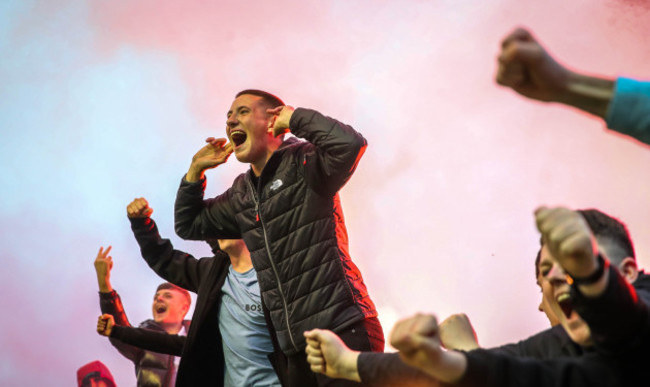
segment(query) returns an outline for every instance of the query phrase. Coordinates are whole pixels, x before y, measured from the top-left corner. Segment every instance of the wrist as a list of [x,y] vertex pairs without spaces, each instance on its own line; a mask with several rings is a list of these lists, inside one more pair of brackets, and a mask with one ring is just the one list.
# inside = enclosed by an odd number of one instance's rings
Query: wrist
[[570,284],[574,284],[579,286],[586,285],[591,285],[600,281],[603,276],[604,272],[609,268],[610,264],[609,260],[607,260],[599,253],[592,262],[593,263],[589,269],[585,273],[585,275],[579,275],[567,274],[567,280]]
[[359,351],[350,351],[349,353],[345,354],[342,358],[343,369],[342,372],[345,378],[352,381],[361,382],[361,379],[358,370],[358,360],[360,353]]
[[203,179],[204,175],[204,170],[194,166],[191,166],[186,174],[185,179],[188,182],[197,182]]
[[104,280],[99,280],[98,283],[99,287],[99,291],[102,293],[111,293],[113,289],[111,285],[110,281]]
[[568,71],[565,90],[558,95],[557,101],[586,111],[592,114],[605,118],[609,104],[613,96],[615,83],[613,80],[595,77]]

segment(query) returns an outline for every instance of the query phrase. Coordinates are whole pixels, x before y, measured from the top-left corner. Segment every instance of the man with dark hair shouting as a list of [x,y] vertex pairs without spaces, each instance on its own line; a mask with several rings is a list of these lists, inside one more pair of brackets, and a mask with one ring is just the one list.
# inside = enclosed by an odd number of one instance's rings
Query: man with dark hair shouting
[[[368,294],[360,272],[351,260],[348,250],[348,239],[338,192],[352,175],[366,147],[366,140],[351,127],[312,110],[286,106],[279,98],[260,90],[245,90],[238,93],[227,114],[226,139],[207,138],[208,144],[196,153],[178,191],[175,210],[176,233],[184,239],[243,238],[251,253],[252,262],[257,272],[264,307],[268,310],[280,347],[286,356],[289,385],[302,386],[308,385],[345,384],[311,372],[303,352],[305,347],[304,331],[316,328],[330,329],[338,333],[348,346],[367,351],[383,351],[384,338],[375,307]],[[250,165],[250,171],[237,177],[231,187],[215,198],[204,201],[205,171],[225,163],[232,152],[239,161]],[[286,131],[306,140],[284,139]]]

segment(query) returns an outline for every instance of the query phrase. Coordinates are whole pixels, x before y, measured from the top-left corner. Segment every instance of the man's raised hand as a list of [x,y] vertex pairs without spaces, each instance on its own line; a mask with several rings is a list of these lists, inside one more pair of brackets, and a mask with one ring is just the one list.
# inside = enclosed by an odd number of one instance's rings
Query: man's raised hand
[[479,348],[479,345],[476,336],[476,334],[467,315],[463,313],[452,315],[439,324],[439,332],[442,343],[446,349],[468,351]]
[[210,137],[206,139],[207,144],[198,151],[193,157],[191,165],[186,176],[186,180],[189,182],[194,182],[200,180],[203,176],[205,170],[213,168],[221,164],[225,163],[233,151],[232,143],[227,143],[227,140],[223,138],[218,138]]
[[148,204],[147,200],[144,198],[135,198],[132,202],[127,205],[127,216],[130,218],[145,218],[150,217],[153,212],[153,210]]
[[267,114],[272,114],[273,116],[269,123],[268,131],[272,133],[274,137],[281,135],[289,131],[289,126],[291,117],[295,109],[290,106],[279,106],[272,109],[267,109]]
[[416,314],[415,316],[399,321],[392,330],[390,337],[391,345],[398,350],[402,361],[429,374],[441,382],[454,383],[462,377],[467,367],[467,361],[464,355],[458,352],[444,350],[441,346],[439,327],[435,316],[428,314]]
[[101,335],[109,337],[112,331],[112,328],[115,324],[113,315],[108,314],[104,314],[98,318],[97,327],[97,332]]
[[96,271],[97,278],[100,292],[104,293],[108,293],[112,291],[112,287],[110,281],[110,272],[113,266],[112,258],[109,254],[112,247],[108,246],[106,250],[101,246],[94,262],[94,266]]
[[518,93],[530,98],[543,101],[555,101],[562,102],[562,95],[566,92],[571,72],[552,58],[548,53],[536,40],[529,31],[522,28],[518,28],[502,40],[501,51],[498,57],[498,69],[496,79],[498,84],[512,88]]
[[336,334],[328,330],[314,329],[303,333],[306,338],[307,345],[305,350],[310,367],[313,372],[321,373],[332,378],[340,378],[360,382],[360,378],[357,367],[357,360],[359,353],[348,348]]
[[550,208],[540,207],[535,212],[535,216],[537,227],[542,235],[543,241],[553,256],[569,275],[579,277],[587,277],[595,271],[597,264],[598,247],[589,227],[580,213],[563,207]]

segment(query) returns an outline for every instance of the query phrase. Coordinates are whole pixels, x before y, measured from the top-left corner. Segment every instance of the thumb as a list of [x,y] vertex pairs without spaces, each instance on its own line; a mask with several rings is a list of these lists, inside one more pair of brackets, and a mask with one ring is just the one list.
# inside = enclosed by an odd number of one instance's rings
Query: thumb
[[285,106],[278,106],[274,108],[270,108],[266,110],[266,113],[275,115],[279,114],[284,107]]

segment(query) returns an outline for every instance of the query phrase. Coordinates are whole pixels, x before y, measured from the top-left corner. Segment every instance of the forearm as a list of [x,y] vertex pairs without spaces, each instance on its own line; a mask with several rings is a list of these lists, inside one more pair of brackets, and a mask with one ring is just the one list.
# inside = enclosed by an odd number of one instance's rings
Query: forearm
[[146,350],[178,356],[181,356],[183,347],[186,339],[184,336],[172,335],[160,332],[156,332],[141,328],[119,326],[115,325],[111,332],[110,338],[123,343]]
[[156,224],[151,218],[130,218],[131,227],[137,242],[139,244],[142,256],[149,266],[162,278],[176,285],[193,292],[197,292],[200,282],[200,262],[191,255],[181,251],[175,250],[169,240],[160,237]]
[[183,239],[198,240],[204,240],[208,238],[233,239],[241,238],[235,219],[235,215],[228,201],[228,191],[212,199],[203,200],[206,181],[189,182],[183,177],[176,196],[174,216],[176,233]]
[[300,108],[294,112],[291,118],[290,125],[291,132],[298,137],[303,138],[315,146],[316,153],[306,155],[304,161],[308,179],[319,181],[326,180],[330,190],[336,191],[347,181],[354,171],[367,146],[365,138],[350,126],[312,110]]
[[381,353],[361,352],[357,360],[357,369],[361,382],[371,385],[384,386],[412,386],[414,387],[435,386],[439,385],[438,381],[426,373],[410,366],[406,365],[400,358],[398,353]]
[[204,179],[205,177],[205,171],[193,165],[191,165],[187,172],[185,176],[185,180],[189,182],[199,182],[199,181]]
[[619,385],[610,369],[599,362],[592,359],[586,359],[588,355],[572,358],[559,358],[542,361],[535,359],[515,357],[497,353],[490,350],[479,349],[465,353],[467,362],[466,370],[461,379],[451,385],[461,387],[517,387],[521,386],[534,387],[556,386],[560,387],[579,386],[606,386]]
[[465,353],[454,351],[444,351],[441,356],[440,359],[433,364],[428,364],[423,370],[429,374],[429,375],[443,383],[454,384],[460,380],[466,372],[467,368],[467,359]]
[[614,94],[614,88],[615,82],[610,79],[603,78],[581,74],[574,72],[570,72],[565,92],[558,96],[557,101],[577,108],[602,118],[606,117],[609,106]]
[[576,311],[588,324],[597,345],[610,351],[620,353],[625,353],[629,347],[639,342],[639,337],[645,333],[645,327],[650,319],[650,315],[646,305],[638,297],[635,291],[614,267],[609,267],[602,277],[606,279],[605,290],[595,295],[584,294],[584,286],[572,286],[572,297]]
[[103,314],[109,314],[113,316],[116,324],[127,326],[131,325],[129,322],[122,303],[120,298],[116,291],[112,290],[109,292],[99,292],[100,302],[100,309]]
[[98,286],[100,293],[109,293],[113,291],[112,284],[111,286],[110,278],[106,278],[106,277],[97,273]]

